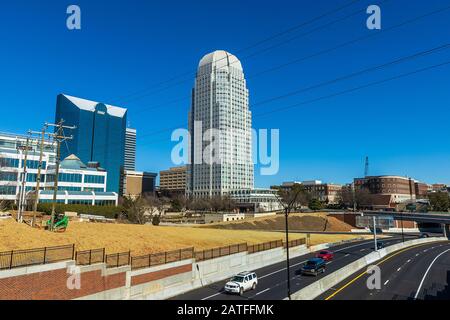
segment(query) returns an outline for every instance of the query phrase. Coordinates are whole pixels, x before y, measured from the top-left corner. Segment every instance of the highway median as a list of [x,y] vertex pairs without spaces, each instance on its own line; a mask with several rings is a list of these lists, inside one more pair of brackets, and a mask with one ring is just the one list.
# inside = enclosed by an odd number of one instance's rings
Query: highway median
[[387,256],[411,247],[432,242],[444,241],[448,241],[445,237],[440,238],[434,237],[432,238],[416,239],[393,245],[371,253],[326,276],[323,278],[296,292],[291,296],[292,300],[313,300],[325,292],[360,270],[386,257]]

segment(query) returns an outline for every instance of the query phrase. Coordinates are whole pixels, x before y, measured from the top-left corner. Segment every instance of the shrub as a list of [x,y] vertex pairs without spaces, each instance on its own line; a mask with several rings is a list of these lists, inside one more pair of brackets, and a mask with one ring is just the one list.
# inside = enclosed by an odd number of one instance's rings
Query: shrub
[[[76,205],[56,204],[55,210],[57,214],[63,213],[67,211],[72,212],[76,212],[79,214],[87,214],[103,216],[107,218],[116,219],[122,214],[123,210],[122,206],[98,206],[80,205]],[[47,214],[45,215],[50,215],[52,211],[52,203],[42,203],[38,205],[38,211]]]
[[159,215],[154,215],[156,216],[153,216],[152,220],[152,224],[155,226],[159,226],[160,222],[160,218]]

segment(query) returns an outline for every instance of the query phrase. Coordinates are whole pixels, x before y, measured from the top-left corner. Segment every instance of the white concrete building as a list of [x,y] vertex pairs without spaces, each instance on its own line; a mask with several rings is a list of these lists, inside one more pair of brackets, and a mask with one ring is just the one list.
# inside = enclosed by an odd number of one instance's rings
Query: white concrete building
[[[254,183],[254,167],[252,161],[252,150],[251,113],[249,109],[249,95],[241,63],[235,56],[225,51],[215,51],[203,57],[199,64],[192,96],[191,108],[189,114],[189,129],[191,136],[190,164],[187,169],[187,193],[196,197],[208,197],[228,194],[233,190],[253,189]],[[217,140],[211,134],[210,129],[220,130],[220,135]],[[210,149],[212,145],[211,141],[215,141],[214,150]]]
[[[0,133],[0,200],[17,201],[21,188],[22,175],[24,170],[25,151],[27,136],[19,135],[8,133]],[[40,150],[37,140],[30,141],[27,162],[27,173],[25,187],[26,192],[30,191],[36,188],[38,174]],[[54,145],[49,141],[45,141],[43,153],[40,188],[44,188],[45,174],[48,166],[54,165],[56,155]]]
[[271,189],[253,189],[249,190],[239,190],[231,191],[230,196],[236,203],[240,210],[246,212],[246,211],[256,213],[273,212],[283,210],[283,207],[280,202],[277,196],[277,190]]
[[[84,164],[74,154],[61,161],[58,183],[58,189],[57,202],[71,204],[104,205],[118,205],[118,193],[106,192],[107,172],[95,162]],[[25,153],[22,147],[26,146],[27,137],[13,134],[0,133],[0,200],[18,201],[22,183],[22,178],[24,173]],[[39,203],[52,202],[55,176],[55,165],[56,154],[54,144],[50,141],[45,141],[44,146],[40,180]],[[39,141],[30,139],[26,165],[25,188],[26,200],[33,201],[37,186],[40,150]]]

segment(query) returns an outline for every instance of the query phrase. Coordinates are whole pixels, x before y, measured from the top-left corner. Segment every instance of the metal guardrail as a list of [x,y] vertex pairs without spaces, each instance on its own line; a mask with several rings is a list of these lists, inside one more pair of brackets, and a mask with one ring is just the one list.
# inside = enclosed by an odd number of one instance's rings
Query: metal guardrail
[[134,270],[160,265],[187,259],[192,259],[194,256],[194,248],[192,247],[183,249],[151,254],[141,256],[131,257],[131,269]]
[[195,252],[195,256],[194,256],[196,261],[202,261],[216,258],[224,256],[233,254],[247,251],[248,245],[247,247],[247,243],[240,243],[242,244],[238,244],[209,249],[204,250]]
[[92,264],[105,262],[105,248],[101,248],[99,249],[88,250],[82,251],[77,251],[75,255],[75,260],[77,265],[90,265]]
[[4,252],[0,252],[0,270],[36,265],[40,265],[57,262],[70,260],[74,259],[75,249],[75,244],[58,246],[21,250],[15,250]]
[[109,268],[114,268],[129,265],[131,265],[131,252],[129,251],[127,252],[126,252],[111,254],[106,255],[105,258],[106,267]]
[[275,240],[277,241],[272,241],[264,243],[252,245],[248,246],[248,253],[254,253],[269,250],[284,246],[283,245],[283,241],[281,240]]
[[[226,246],[198,251],[194,251],[193,247],[183,249],[132,257],[130,251],[121,253],[107,254],[105,248],[79,251],[75,251],[75,244],[70,245],[40,248],[25,250],[16,250],[4,252],[0,252],[0,270],[27,266],[44,264],[63,261],[75,260],[77,265],[90,265],[98,263],[105,263],[107,268],[112,268],[130,265],[132,270],[145,268],[193,258],[197,261],[203,261],[242,252],[254,253],[285,246],[282,240],[278,240],[259,244],[251,245],[243,243]],[[289,241],[289,246],[293,247],[305,244],[306,238]]]
[[[302,238],[300,239],[292,240],[288,242],[289,246],[289,248],[296,247],[296,246],[305,245],[306,243],[306,238]],[[286,248],[286,242],[283,242],[283,247]]]

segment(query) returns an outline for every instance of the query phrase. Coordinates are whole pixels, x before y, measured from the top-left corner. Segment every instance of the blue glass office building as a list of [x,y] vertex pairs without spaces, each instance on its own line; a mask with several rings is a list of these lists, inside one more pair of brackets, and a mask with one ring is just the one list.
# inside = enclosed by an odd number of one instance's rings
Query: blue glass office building
[[124,163],[125,153],[125,141],[127,117],[127,109],[61,94],[57,98],[56,115],[55,122],[65,119],[65,125],[78,127],[72,132],[67,132],[66,135],[73,134],[73,139],[67,141],[67,148],[64,143],[61,147],[61,157],[65,158],[74,153],[82,162],[99,162],[101,166],[108,172],[107,185],[107,191],[119,193],[120,177]]

